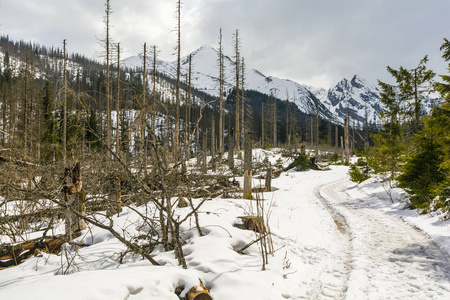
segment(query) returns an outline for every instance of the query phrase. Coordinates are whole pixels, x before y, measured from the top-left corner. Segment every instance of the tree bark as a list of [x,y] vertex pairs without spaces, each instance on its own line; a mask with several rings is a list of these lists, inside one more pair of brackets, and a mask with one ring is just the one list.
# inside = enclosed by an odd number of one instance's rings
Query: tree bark
[[234,130],[232,127],[229,129],[228,142],[228,164],[230,169],[233,170],[234,168]]
[[244,187],[243,198],[246,199],[252,199],[252,133],[248,131],[246,135],[245,133],[246,140],[245,141],[244,173]]
[[71,211],[75,210],[82,215],[85,214],[85,207],[81,207],[80,194],[82,191],[82,183],[80,169],[80,164],[78,161],[72,169],[65,168],[63,184],[64,203],[66,207],[65,212],[65,232],[68,239],[72,241],[73,234],[75,231],[82,230],[86,228],[84,221],[80,221],[79,217]]
[[344,148],[345,154],[345,164],[349,164],[350,153],[349,140],[349,128],[348,119],[345,119],[344,122],[344,126],[345,134],[344,132],[345,140],[345,150]]
[[270,163],[269,164],[268,168],[267,166],[267,171],[265,181],[265,185],[267,189],[267,192],[271,192],[271,187],[272,173],[272,169]]
[[202,144],[202,173],[206,174],[207,170],[207,134],[206,129],[203,133]]

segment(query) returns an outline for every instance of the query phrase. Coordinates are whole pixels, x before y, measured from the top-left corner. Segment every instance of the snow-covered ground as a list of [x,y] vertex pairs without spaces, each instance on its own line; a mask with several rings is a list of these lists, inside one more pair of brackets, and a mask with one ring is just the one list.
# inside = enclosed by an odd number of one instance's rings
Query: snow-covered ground
[[[160,247],[153,250],[154,257],[162,266],[154,266],[141,258],[125,252],[126,248],[106,231],[96,228],[85,231],[81,239],[90,246],[78,248],[69,246],[58,255],[43,254],[43,256],[30,258],[21,265],[0,271],[0,299],[178,299],[174,292],[176,287],[184,287],[183,295],[201,279],[216,299],[450,299],[450,222],[440,222],[436,216],[418,215],[415,211],[403,210],[402,194],[395,191],[393,204],[381,185],[373,180],[358,185],[349,181],[346,166],[332,166],[326,171],[286,172],[272,182],[275,191],[263,193],[266,211],[270,211],[269,223],[275,252],[269,256],[269,263],[263,272],[259,244],[253,244],[241,255],[237,251],[256,238],[255,233],[232,226],[243,216],[256,209],[253,201],[239,199],[217,198],[204,202],[199,214],[204,236],[199,235],[192,220],[183,224],[184,251],[189,269],[185,270],[178,266],[173,252],[163,252]],[[139,217],[130,209],[125,208],[114,220],[115,228],[131,233],[139,231]],[[180,215],[187,213],[187,208],[177,209]],[[268,154],[273,163],[279,157]],[[254,184],[261,184],[256,178]]]

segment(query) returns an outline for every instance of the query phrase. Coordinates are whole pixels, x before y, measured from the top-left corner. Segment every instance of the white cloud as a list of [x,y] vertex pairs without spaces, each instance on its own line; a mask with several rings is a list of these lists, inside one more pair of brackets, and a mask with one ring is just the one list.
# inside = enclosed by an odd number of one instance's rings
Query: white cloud
[[[353,0],[338,1],[330,0],[185,0],[182,7],[182,54],[185,55],[204,44],[217,46],[219,27],[223,28],[223,41],[226,53],[232,54],[232,33],[239,28],[242,45],[242,52],[248,67],[259,69],[265,74],[292,79],[306,84],[326,86],[334,85],[343,77],[351,77],[355,72],[373,82],[377,79],[388,80],[386,65],[412,67],[427,53],[430,57],[429,67],[444,74],[446,65],[440,58],[439,47],[444,37],[450,38],[450,19],[447,15],[450,10],[450,1],[444,0],[425,1],[417,0],[400,0],[396,1],[374,0],[369,1]],[[45,45],[61,46],[62,39],[67,39],[69,50],[93,57],[101,48],[96,38],[104,38],[104,1],[72,0],[0,0],[0,34],[9,34],[12,39],[32,40]],[[160,58],[173,61],[176,39],[175,0],[133,0],[127,1],[111,0],[112,13],[111,20],[112,27],[111,34],[114,42],[120,42],[126,51],[125,55],[135,55],[141,51],[144,42],[157,45],[161,51]]]

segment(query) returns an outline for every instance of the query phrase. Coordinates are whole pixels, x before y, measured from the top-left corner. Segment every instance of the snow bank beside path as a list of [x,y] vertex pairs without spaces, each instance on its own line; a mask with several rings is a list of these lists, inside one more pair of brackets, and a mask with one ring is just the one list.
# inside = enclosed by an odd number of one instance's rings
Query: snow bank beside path
[[[404,209],[406,205],[405,201],[407,196],[403,190],[398,188],[390,189],[386,186],[388,184],[379,182],[372,178],[360,184],[350,184],[346,192],[351,198],[358,198],[371,203],[373,206],[389,215],[394,215],[400,218],[429,236],[432,240],[450,255],[450,220],[442,221],[439,219],[440,215],[436,212],[431,214],[424,214],[420,215],[416,210]],[[391,201],[391,197],[394,202]]]

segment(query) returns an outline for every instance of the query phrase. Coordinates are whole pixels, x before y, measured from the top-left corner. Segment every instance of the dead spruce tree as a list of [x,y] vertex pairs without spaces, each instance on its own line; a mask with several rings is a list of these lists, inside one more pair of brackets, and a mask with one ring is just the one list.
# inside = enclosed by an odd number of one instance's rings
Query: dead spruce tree
[[177,34],[177,44],[176,48],[177,52],[177,71],[175,87],[176,103],[176,107],[175,128],[174,136],[173,151],[175,160],[178,158],[179,154],[180,139],[179,135],[180,125],[180,87],[181,65],[180,67],[181,53],[181,1],[179,0],[177,2],[176,10],[177,28],[176,26]]
[[239,32],[237,28],[233,40],[234,45],[235,73],[235,81],[236,79],[235,87],[236,91],[235,114],[235,127],[234,125],[235,140],[234,144],[239,158],[241,157],[240,149],[241,151],[240,142],[241,142],[240,137],[240,47]]
[[219,59],[218,57],[219,73],[219,128],[219,154],[223,154],[224,152],[224,146],[223,123],[223,116],[224,94],[224,60],[222,40],[222,30],[220,27],[219,36],[219,46],[218,51]]

